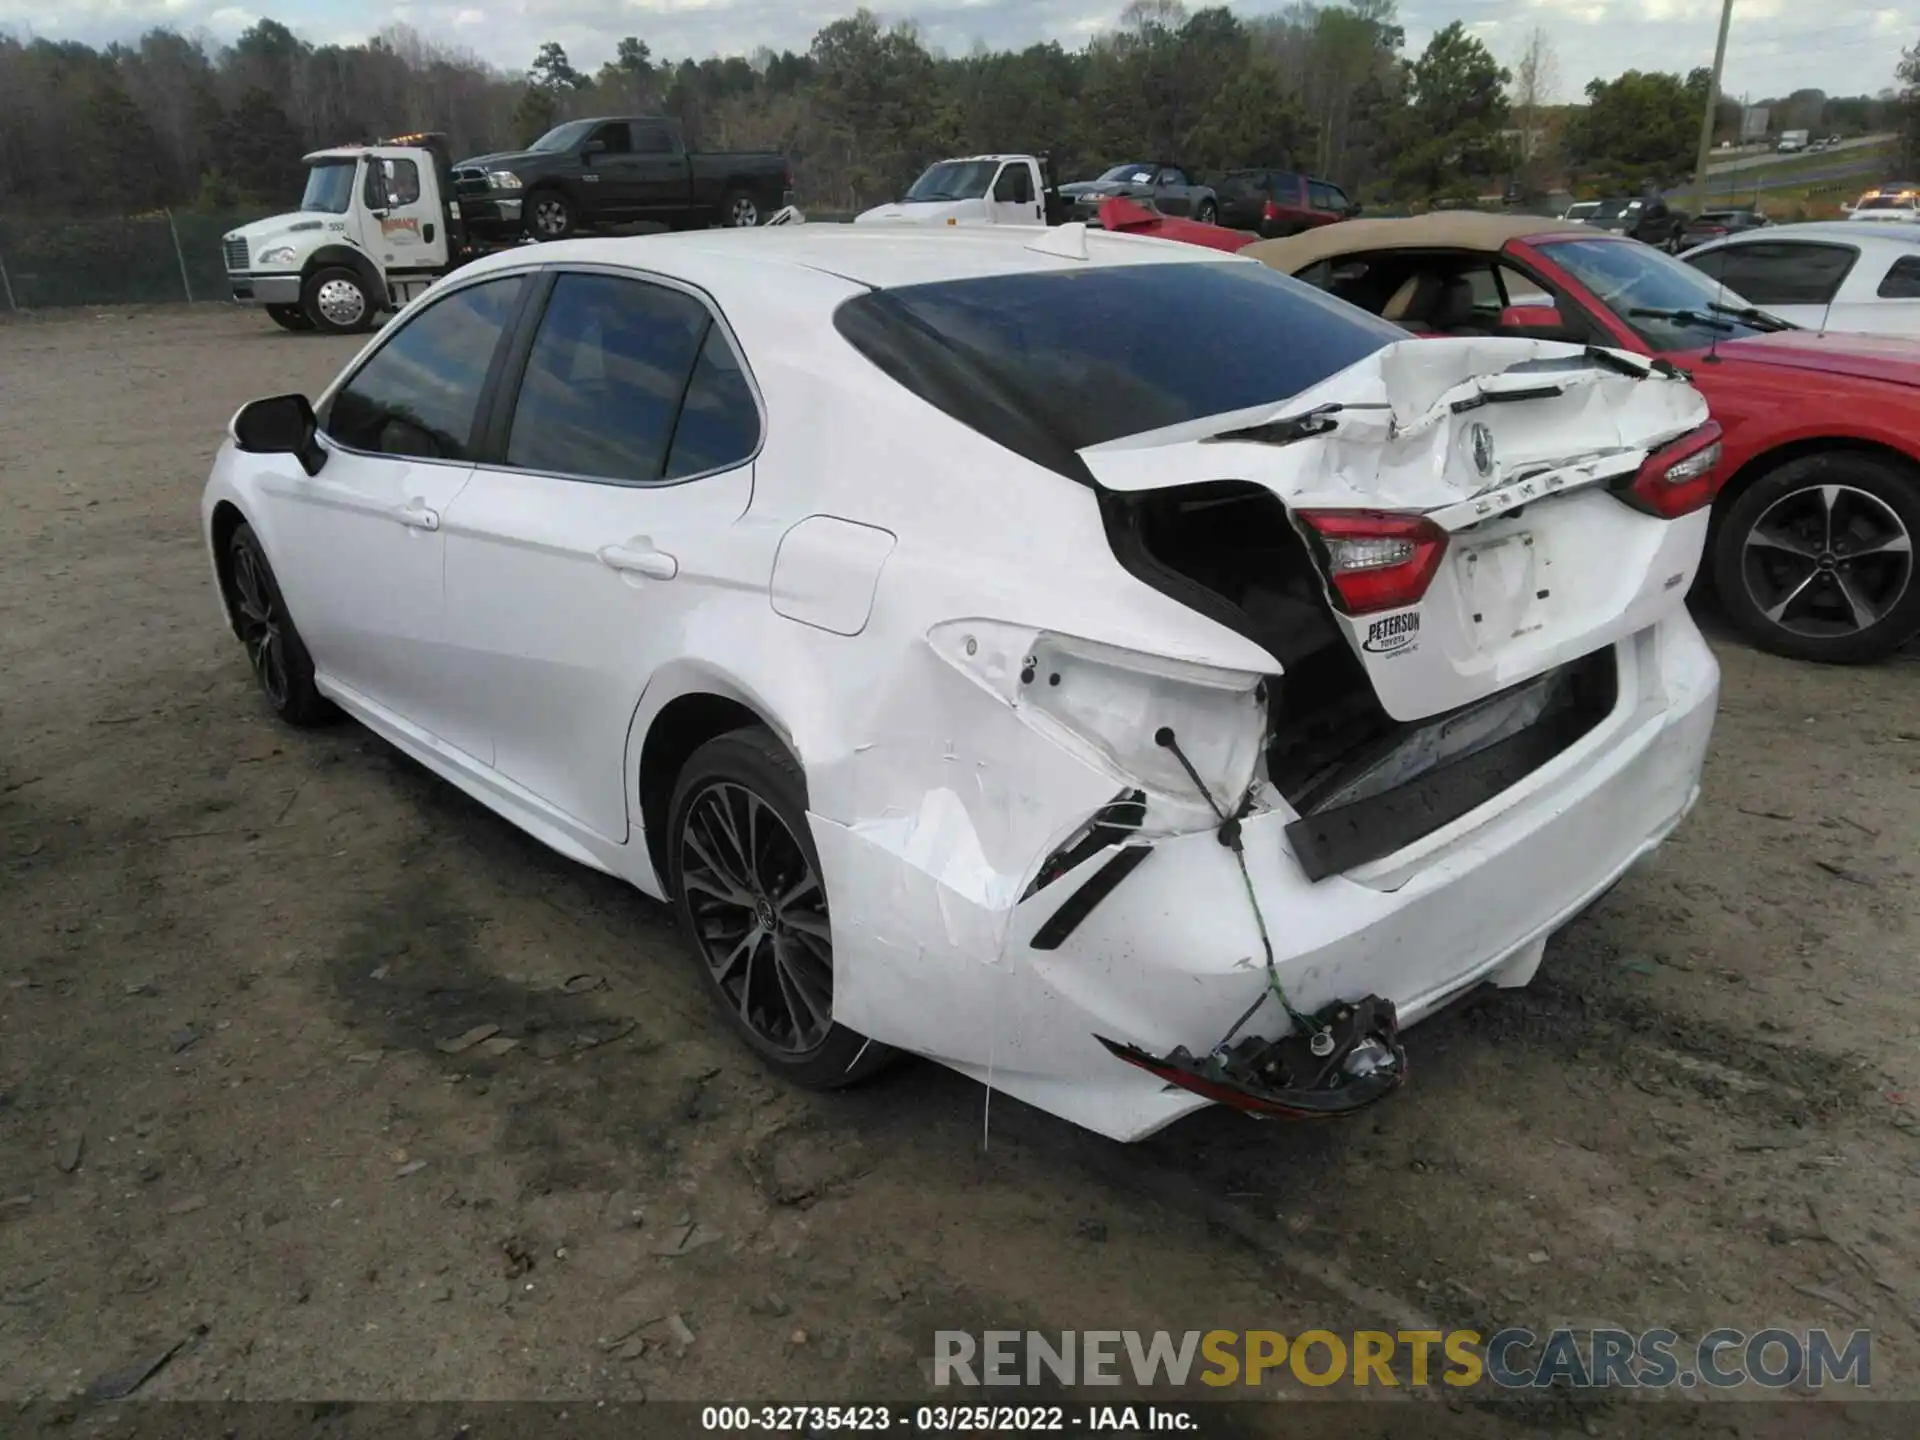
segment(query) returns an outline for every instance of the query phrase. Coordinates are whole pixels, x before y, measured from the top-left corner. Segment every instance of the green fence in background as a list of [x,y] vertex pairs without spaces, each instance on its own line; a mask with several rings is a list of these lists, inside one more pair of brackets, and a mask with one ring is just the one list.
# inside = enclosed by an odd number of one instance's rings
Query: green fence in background
[[22,218],[0,214],[0,311],[88,305],[228,300],[221,241],[223,233],[258,216],[161,211],[141,217],[80,219]]

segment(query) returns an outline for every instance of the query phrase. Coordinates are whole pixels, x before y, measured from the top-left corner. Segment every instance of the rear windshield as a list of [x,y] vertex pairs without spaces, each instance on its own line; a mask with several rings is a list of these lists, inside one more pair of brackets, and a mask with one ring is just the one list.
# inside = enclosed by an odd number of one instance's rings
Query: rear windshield
[[1402,330],[1262,265],[1228,261],[1109,266],[997,276],[877,291],[848,301],[836,311],[835,326],[867,358],[929,403],[1014,450],[1075,478],[1087,478],[1075,451],[1103,442],[1214,415],[1286,400],[1406,335]]

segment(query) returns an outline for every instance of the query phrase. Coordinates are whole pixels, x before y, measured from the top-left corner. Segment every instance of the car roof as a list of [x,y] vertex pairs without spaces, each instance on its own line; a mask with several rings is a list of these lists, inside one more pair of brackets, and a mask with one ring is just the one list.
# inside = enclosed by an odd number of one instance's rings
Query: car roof
[[[1236,257],[1208,248],[1073,225],[1044,230],[1039,227],[937,227],[818,223],[749,229],[719,229],[625,237],[596,237],[509,248],[467,267],[468,273],[535,263],[599,264],[657,270],[695,280],[744,267],[784,266],[835,276],[873,289],[1088,267],[1173,263],[1237,263]],[[1083,237],[1085,259],[1072,254]]]
[[1457,249],[1495,253],[1514,239],[1553,234],[1611,238],[1606,231],[1579,222],[1533,216],[1496,215],[1470,211],[1449,211],[1408,218],[1361,219],[1316,228],[1294,236],[1255,243],[1238,252],[1291,274],[1323,259],[1365,251],[1397,249]]

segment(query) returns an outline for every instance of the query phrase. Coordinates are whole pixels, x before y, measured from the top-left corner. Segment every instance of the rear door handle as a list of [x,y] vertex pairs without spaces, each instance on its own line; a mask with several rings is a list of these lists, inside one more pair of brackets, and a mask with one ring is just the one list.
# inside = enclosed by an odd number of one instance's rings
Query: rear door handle
[[398,508],[397,514],[402,523],[412,528],[431,532],[440,529],[440,516],[437,512],[425,506],[422,501],[415,499]]
[[601,549],[598,554],[602,562],[614,570],[664,580],[675,578],[678,569],[677,561],[673,556],[649,547],[612,545]]

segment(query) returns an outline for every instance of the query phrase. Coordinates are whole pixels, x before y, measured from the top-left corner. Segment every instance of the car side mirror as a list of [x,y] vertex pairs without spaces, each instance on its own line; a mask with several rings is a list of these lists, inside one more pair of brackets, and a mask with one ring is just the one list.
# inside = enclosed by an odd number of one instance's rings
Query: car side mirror
[[286,454],[295,456],[309,476],[317,475],[325,463],[326,453],[317,440],[317,423],[310,401],[302,394],[287,394],[250,401],[234,417],[229,429],[235,444],[243,452],[255,454]]
[[1559,331],[1567,328],[1564,318],[1556,305],[1511,305],[1504,308],[1499,314],[1498,328],[1503,331]]
[[606,153],[608,147],[606,142],[602,140],[590,140],[583,143],[579,153],[584,158],[590,158],[596,155]]

